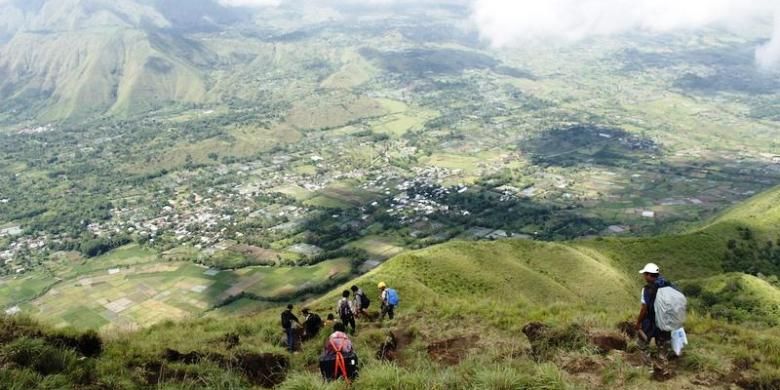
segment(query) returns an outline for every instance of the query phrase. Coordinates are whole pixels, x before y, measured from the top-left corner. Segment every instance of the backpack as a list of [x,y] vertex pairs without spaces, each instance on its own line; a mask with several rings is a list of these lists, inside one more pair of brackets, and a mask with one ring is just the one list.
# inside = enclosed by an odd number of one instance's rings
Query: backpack
[[657,326],[660,330],[670,332],[682,328],[686,318],[687,300],[685,296],[677,290],[671,287],[662,287],[657,290],[654,304],[655,316],[655,321]]
[[370,305],[370,300],[365,293],[362,293],[358,295],[358,297],[360,300],[360,307],[363,309],[367,309]]
[[289,315],[288,316],[286,311],[281,313],[281,322],[282,328],[287,329],[288,329],[292,326],[291,319]]
[[311,315],[311,316],[306,322],[307,327],[307,331],[317,331],[321,328],[323,323],[321,317],[315,313]]
[[399,304],[399,296],[396,290],[391,288],[387,289],[386,300],[389,305],[395,306]]
[[354,315],[348,301],[349,300],[343,299],[339,307],[339,314],[342,319],[346,318],[350,318]]

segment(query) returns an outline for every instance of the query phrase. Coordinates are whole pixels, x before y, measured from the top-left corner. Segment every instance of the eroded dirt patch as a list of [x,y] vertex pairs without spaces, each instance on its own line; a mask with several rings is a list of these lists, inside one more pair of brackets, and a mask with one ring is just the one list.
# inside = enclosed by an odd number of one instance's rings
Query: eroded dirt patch
[[431,359],[440,363],[450,365],[458,365],[462,359],[465,358],[469,351],[474,348],[476,344],[479,340],[479,336],[475,335],[469,336],[461,336],[435,342],[430,344],[427,348],[428,354]]
[[202,353],[197,351],[183,352],[168,348],[163,353],[163,361],[153,363],[145,367],[147,382],[151,384],[159,383],[161,379],[160,373],[168,372],[168,366],[165,362],[172,363],[197,364],[203,360],[207,360],[216,363],[226,369],[239,369],[252,384],[270,388],[282,383],[286,378],[289,367],[289,360],[287,356],[269,353],[240,352],[232,356],[227,356],[216,353]]
[[283,382],[286,378],[289,367],[289,360],[287,356],[269,353],[244,353],[238,355],[236,358],[238,365],[249,380],[254,384],[269,388],[271,388]]
[[407,330],[400,330],[396,331],[391,331],[388,335],[384,342],[380,345],[376,355],[377,359],[381,361],[397,361],[401,350],[410,344],[414,340],[414,335]]

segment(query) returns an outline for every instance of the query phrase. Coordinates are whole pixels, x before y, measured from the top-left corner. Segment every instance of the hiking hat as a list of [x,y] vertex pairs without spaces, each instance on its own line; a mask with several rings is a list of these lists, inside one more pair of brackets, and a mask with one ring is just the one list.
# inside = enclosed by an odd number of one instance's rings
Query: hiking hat
[[377,287],[380,289],[386,288],[387,286],[385,282],[380,282]]
[[649,273],[652,274],[656,274],[660,273],[660,269],[656,264],[652,263],[649,263],[645,265],[643,269],[638,272],[641,274]]

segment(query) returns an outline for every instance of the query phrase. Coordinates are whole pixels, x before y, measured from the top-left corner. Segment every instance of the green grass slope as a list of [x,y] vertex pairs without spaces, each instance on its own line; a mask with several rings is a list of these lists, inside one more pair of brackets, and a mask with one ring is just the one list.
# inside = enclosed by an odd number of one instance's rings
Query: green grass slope
[[[377,311],[377,282],[385,281],[400,292],[401,303],[394,321],[360,321],[354,343],[364,365],[354,389],[447,389],[690,388],[735,387],[765,389],[780,388],[780,331],[776,326],[780,297],[777,276],[759,277],[738,273],[722,273],[721,254],[736,225],[772,231],[775,206],[765,209],[760,224],[741,219],[771,202],[772,194],[762,194],[725,214],[701,230],[685,234],[644,239],[599,239],[560,243],[522,241],[470,242],[456,241],[396,256],[374,270],[305,305],[324,315],[333,311],[339,292],[354,283],[362,286],[373,299],[372,313]],[[237,317],[222,317],[215,313],[205,318],[177,323],[168,321],[138,332],[104,334],[103,352],[95,356],[81,356],[80,347],[58,341],[57,331],[42,327],[39,333],[23,333],[13,329],[32,326],[24,319],[0,318],[0,387],[19,388],[77,386],[83,388],[255,388],[268,384],[255,375],[268,365],[249,365],[263,359],[282,359],[289,369],[273,369],[276,389],[346,389],[344,383],[323,383],[316,366],[325,335],[304,344],[303,352],[287,358],[283,349],[277,308]],[[674,375],[662,379],[654,374],[653,361],[617,330],[621,322],[632,320],[637,312],[641,280],[636,271],[645,261],[657,261],[691,298],[687,327],[690,343],[682,357],[669,363]],[[522,334],[525,324],[540,321],[551,328],[545,336],[532,342]],[[63,364],[53,368],[34,363],[27,351],[59,357]],[[376,354],[392,333],[397,346],[389,362]],[[603,339],[618,341],[618,348],[607,352]],[[91,374],[72,375],[85,370]]]
[[780,186],[775,188],[761,193],[751,198],[744,202],[734,206],[724,212],[709,224],[704,226],[699,230],[719,233],[729,229],[731,226],[738,225],[747,226],[754,230],[761,235],[776,235],[780,230],[780,193]]
[[[206,92],[205,77],[192,63],[199,61],[202,53],[192,52],[191,44],[184,39],[164,39],[154,30],[167,27],[170,23],[152,7],[135,1],[68,0],[64,1],[44,1],[38,10],[15,18],[23,24],[14,27],[7,42],[0,44],[0,96],[5,102],[7,111],[49,121],[82,119],[95,115],[109,114],[121,117],[149,111],[174,102],[186,104],[204,101]],[[4,8],[7,12],[22,12],[17,8],[6,4]]]

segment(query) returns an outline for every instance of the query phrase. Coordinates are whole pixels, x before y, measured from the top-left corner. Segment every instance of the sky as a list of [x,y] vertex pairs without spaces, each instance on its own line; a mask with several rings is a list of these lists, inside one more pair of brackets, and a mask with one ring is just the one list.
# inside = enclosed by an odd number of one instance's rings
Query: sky
[[[695,30],[716,25],[735,28],[752,24],[761,19],[766,20],[774,15],[775,25],[774,32],[767,43],[756,48],[756,63],[763,68],[780,69],[780,0],[450,0],[454,2],[470,4],[472,11],[471,19],[483,38],[496,47],[509,47],[536,40],[552,40],[574,42],[594,36],[606,36],[634,32],[671,32],[683,30]],[[225,6],[276,6],[282,3],[299,0],[218,0]],[[413,0],[360,0],[362,4],[371,3],[388,4],[409,2]],[[356,0],[320,0],[335,2],[353,2]]]

